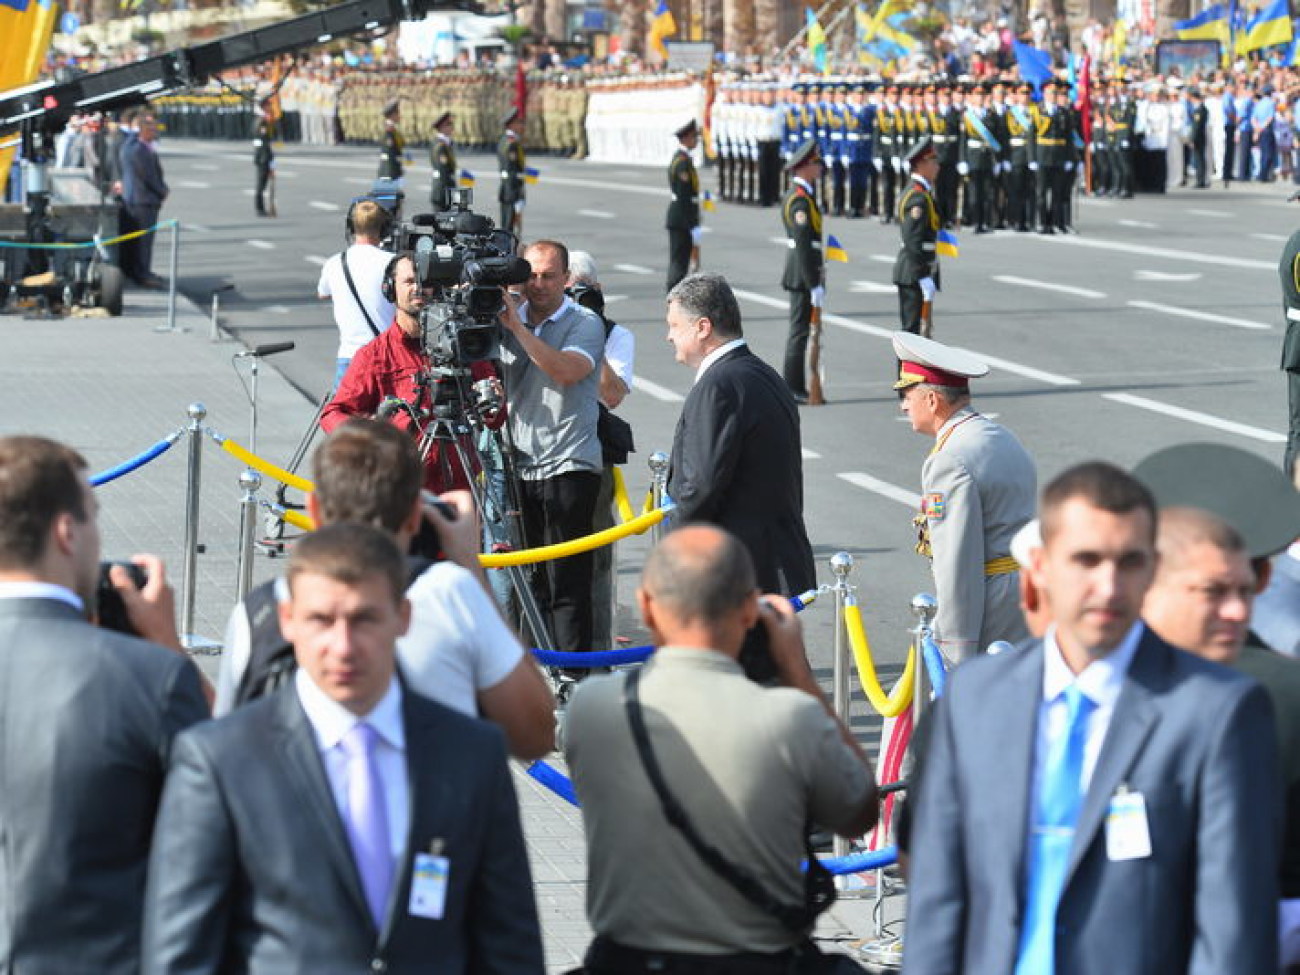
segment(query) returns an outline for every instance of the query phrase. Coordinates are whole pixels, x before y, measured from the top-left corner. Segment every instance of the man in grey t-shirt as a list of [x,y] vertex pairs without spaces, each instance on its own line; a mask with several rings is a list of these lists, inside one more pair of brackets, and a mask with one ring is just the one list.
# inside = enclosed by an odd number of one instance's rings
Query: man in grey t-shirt
[[[590,533],[600,482],[602,454],[597,434],[599,364],[604,354],[605,336],[601,319],[564,295],[568,272],[568,250],[558,241],[542,240],[527,246],[523,255],[533,269],[522,298],[508,300],[500,318],[506,332],[502,344],[502,362],[521,489],[521,505],[525,543],[531,548],[570,540]],[[541,609],[548,615],[555,648],[567,651],[590,651],[593,642],[592,601],[593,555],[587,553],[539,564],[533,574],[533,590]]]

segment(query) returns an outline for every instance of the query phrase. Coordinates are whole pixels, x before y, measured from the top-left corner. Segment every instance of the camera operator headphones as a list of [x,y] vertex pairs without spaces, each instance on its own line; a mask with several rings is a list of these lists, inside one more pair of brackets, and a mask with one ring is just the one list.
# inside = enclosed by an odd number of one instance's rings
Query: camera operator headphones
[[364,195],[353,199],[349,204],[345,219],[345,231],[347,243],[351,244],[356,237],[355,220],[355,211],[358,204],[365,202],[373,203],[381,210],[382,220],[377,236],[380,240],[384,240],[391,234],[393,225],[393,214],[371,195]]
[[390,303],[396,303],[396,270],[399,262],[405,259],[414,262],[414,254],[410,251],[402,251],[393,256],[386,266],[381,282],[381,296]]

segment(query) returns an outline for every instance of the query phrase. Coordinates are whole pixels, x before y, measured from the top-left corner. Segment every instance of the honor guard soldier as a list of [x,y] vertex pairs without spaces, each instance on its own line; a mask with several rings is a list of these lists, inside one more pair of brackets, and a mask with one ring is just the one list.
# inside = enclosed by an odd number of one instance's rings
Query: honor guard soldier
[[958,198],[959,180],[957,166],[960,159],[960,146],[962,135],[962,110],[954,103],[952,87],[944,86],[939,89],[937,97],[937,112],[941,124],[934,124],[934,139],[938,155],[939,169],[935,190],[935,200],[944,226],[951,227],[956,224],[958,216]]
[[789,331],[784,361],[784,377],[796,401],[801,404],[809,402],[805,359],[813,311],[822,307],[825,294],[822,240],[822,215],[817,202],[815,188],[825,170],[816,141],[808,140],[792,156],[787,168],[791,176],[790,188],[783,201],[782,215],[789,248],[782,283],[789,296]]
[[[1076,179],[1083,166],[1084,150],[1081,125],[1078,113],[1070,102],[1070,88],[1062,82],[1056,89],[1057,111],[1065,119],[1066,137],[1065,158],[1061,168],[1057,229],[1063,233],[1075,233],[1072,214],[1073,204],[1073,193]],[[1180,105],[1177,110],[1182,110]]]
[[1034,136],[1031,166],[1037,175],[1039,234],[1051,234],[1063,227],[1064,219],[1062,194],[1064,190],[1065,167],[1069,151],[1069,120],[1065,113],[1060,111],[1056,102],[1055,83],[1048,82],[1043,86],[1042,105],[1034,109]]
[[1009,177],[1007,183],[1008,222],[1019,232],[1028,232],[1033,222],[1033,186],[1030,165],[1034,123],[1030,105],[1030,85],[1021,83],[1013,94],[1013,103],[1008,107],[1005,118],[1008,146]]
[[977,357],[913,334],[897,333],[892,343],[900,364],[898,381],[894,384],[913,429],[936,440],[921,470],[921,508],[914,521],[918,528],[918,552],[930,559],[938,603],[935,630],[939,648],[951,662],[963,660],[985,649],[992,641],[1014,642],[1028,635],[1020,608],[1018,566],[1010,554],[1011,538],[1035,515],[1036,475],[1033,462],[1014,434],[971,409],[969,380],[986,375],[990,367]]
[[1300,456],[1300,229],[1292,234],[1284,248],[1279,265],[1279,274],[1282,288],[1286,321],[1281,366],[1286,373],[1288,397],[1289,421],[1284,467],[1288,476],[1295,477],[1297,456]]
[[970,93],[964,115],[959,172],[967,180],[968,200],[967,223],[975,225],[976,233],[989,233],[992,214],[992,189],[995,170],[1003,146],[994,131],[998,126],[995,114],[984,105],[984,89],[976,86]]
[[1113,175],[1110,194],[1126,199],[1132,199],[1134,190],[1134,158],[1136,149],[1134,129],[1136,125],[1137,111],[1136,105],[1129,92],[1122,82],[1112,82],[1112,97],[1107,113],[1108,142],[1110,146]]
[[264,100],[260,103],[253,141],[253,159],[256,175],[255,200],[255,210],[258,216],[275,216],[274,189],[271,190],[269,210],[265,197],[274,175],[273,130],[271,120],[267,113],[269,100]]
[[511,106],[502,117],[503,132],[497,146],[497,156],[501,181],[498,196],[500,207],[500,227],[521,237],[523,213],[525,205],[525,181],[526,159],[522,142],[518,134],[519,109]]
[[404,171],[403,165],[405,146],[404,140],[399,129],[400,121],[400,101],[395,98],[388,101],[383,108],[383,131],[378,172],[378,178],[396,180],[402,178]]
[[941,222],[934,194],[934,183],[939,167],[937,154],[931,141],[927,138],[915,145],[907,160],[911,171],[909,184],[904,190],[898,206],[898,214],[901,242],[891,277],[899,293],[900,325],[903,331],[929,334],[932,320],[931,306],[939,288],[939,270],[936,241]]
[[685,276],[698,268],[701,235],[700,220],[700,185],[692,154],[698,144],[699,134],[697,122],[693,119],[674,132],[679,143],[668,168],[668,179],[671,199],[666,216],[666,226],[669,238],[669,260],[666,288],[669,292]]
[[434,137],[430,147],[432,174],[430,202],[436,212],[445,210],[450,206],[451,192],[457,185],[457,164],[452,136],[454,124],[452,113],[444,110],[435,120],[432,126]]
[[774,83],[763,83],[759,92],[760,109],[757,126],[758,148],[758,204],[764,207],[775,205],[781,197],[781,145],[784,110],[776,101],[776,87]]
[[848,160],[849,208],[851,218],[861,218],[865,216],[869,198],[869,181],[872,173],[873,137],[875,109],[865,103],[865,87],[859,83],[851,86],[848,91],[845,118],[847,153]]
[[785,170],[791,157],[804,140],[802,134],[803,88],[802,84],[793,84],[786,91],[786,102],[783,114],[783,131],[781,151],[782,169]]
[[875,165],[882,183],[881,222],[887,224],[895,220],[895,209],[898,175],[896,142],[900,137],[898,126],[897,86],[890,83],[885,92],[884,102],[876,114],[876,150]]
[[831,173],[831,205],[826,208],[837,217],[844,217],[847,198],[847,183],[849,162],[847,140],[847,108],[845,104],[846,92],[843,83],[837,83],[833,88],[825,110],[825,125],[827,130],[829,154],[825,157]]

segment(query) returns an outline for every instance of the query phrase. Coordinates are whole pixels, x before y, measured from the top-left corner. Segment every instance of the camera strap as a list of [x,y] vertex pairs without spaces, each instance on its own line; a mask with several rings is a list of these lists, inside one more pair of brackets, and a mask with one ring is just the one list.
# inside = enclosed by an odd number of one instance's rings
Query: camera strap
[[665,818],[679,832],[704,863],[748,901],[795,933],[805,933],[815,924],[816,918],[833,904],[836,895],[833,879],[812,850],[807,829],[803,830],[807,865],[805,880],[805,903],[795,906],[783,903],[769,893],[751,873],[727,860],[719,850],[702,838],[679,801],[670,791],[650,741],[639,697],[638,686],[642,669],[629,671],[624,686],[623,701],[639,756],[660,802]]
[[347,248],[340,254],[343,273],[351,293],[362,313],[368,326],[374,337],[378,337],[380,333],[372,319],[364,303],[360,297],[347,261]]

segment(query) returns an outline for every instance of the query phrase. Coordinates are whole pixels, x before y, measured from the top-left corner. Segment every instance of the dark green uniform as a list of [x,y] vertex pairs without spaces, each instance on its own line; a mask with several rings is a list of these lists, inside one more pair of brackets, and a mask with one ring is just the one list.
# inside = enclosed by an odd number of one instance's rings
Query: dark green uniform
[[674,154],[668,169],[668,181],[672,198],[667,210],[666,222],[669,238],[669,262],[666,286],[669,291],[687,274],[692,246],[692,230],[700,224],[699,179],[690,154],[684,147],[679,147]]
[[500,227],[509,230],[515,225],[515,204],[525,201],[525,177],[526,159],[522,141],[512,132],[507,130],[501,137],[497,147],[497,155],[501,182],[498,195],[501,219]]
[[403,157],[405,145],[404,140],[395,123],[386,122],[381,146],[380,161],[378,171],[378,178],[400,179],[404,174]]
[[450,140],[435,134],[430,150],[432,177],[430,196],[430,203],[437,210],[444,210],[450,205],[450,194],[457,184],[457,163],[453,146]]
[[256,175],[256,182],[254,199],[256,213],[263,216],[267,215],[265,194],[272,176],[274,165],[274,156],[272,144],[272,133],[269,121],[264,117],[257,121],[253,139],[253,159]]
[[1067,187],[1065,166],[1072,152],[1070,145],[1071,123],[1067,112],[1062,111],[1057,106],[1051,105],[1033,108],[1033,130],[1032,159],[1037,168],[1037,188],[1039,233],[1051,233],[1056,229],[1064,229],[1066,219],[1065,196]]
[[784,227],[789,240],[789,249],[781,286],[789,293],[789,332],[784,362],[784,377],[794,396],[807,398],[805,358],[812,315],[812,289],[824,286],[824,270],[822,244],[822,216],[812,188],[804,180],[796,178],[791,181],[791,186],[784,199],[782,209]]
[[913,175],[899,202],[897,218],[900,226],[901,246],[894,264],[892,280],[899,292],[900,324],[903,330],[918,334],[921,330],[923,295],[920,282],[929,276],[939,286],[939,269],[936,250],[936,241],[940,220],[933,192],[919,177]]
[[1279,271],[1282,288],[1286,329],[1282,353],[1281,366],[1286,374],[1288,390],[1289,424],[1284,466],[1289,476],[1294,474],[1294,466],[1300,446],[1300,231],[1296,231],[1288,240],[1280,260]]

